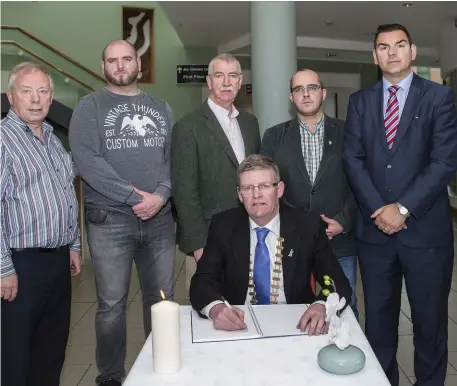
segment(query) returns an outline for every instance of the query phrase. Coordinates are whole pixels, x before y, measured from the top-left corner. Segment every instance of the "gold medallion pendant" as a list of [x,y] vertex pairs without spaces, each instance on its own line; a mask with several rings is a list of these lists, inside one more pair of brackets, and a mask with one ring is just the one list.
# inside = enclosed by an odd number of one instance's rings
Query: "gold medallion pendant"
[[[278,236],[277,241],[278,243],[276,247],[275,259],[273,272],[273,276],[271,280],[270,304],[278,304],[277,298],[279,297],[279,291],[281,287],[282,260],[283,256],[282,252],[284,248],[283,246],[284,238]],[[253,266],[254,262],[251,255],[250,263],[249,276],[249,281],[248,285],[249,291],[248,293],[251,297],[250,304],[254,305],[259,303],[256,298],[255,285],[253,275]]]

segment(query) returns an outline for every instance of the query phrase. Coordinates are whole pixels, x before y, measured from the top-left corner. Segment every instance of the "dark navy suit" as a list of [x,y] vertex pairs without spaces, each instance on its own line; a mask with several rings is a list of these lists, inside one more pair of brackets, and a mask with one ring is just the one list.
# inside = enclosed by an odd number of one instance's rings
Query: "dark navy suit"
[[[453,231],[447,186],[457,167],[457,118],[452,90],[414,75],[402,113],[396,137],[392,149],[388,150],[383,117],[383,84],[381,79],[374,87],[360,90],[352,95],[349,102],[343,151],[343,161],[346,173],[359,207],[356,223],[356,233],[361,274],[365,294],[366,332],[369,341],[392,385],[398,385],[398,369],[396,358],[402,279],[404,275],[414,327],[415,356],[414,361],[417,384],[423,386],[443,386],[447,363],[447,343],[448,299],[452,277],[453,261]],[[407,222],[407,228],[391,236],[386,235],[377,228],[370,216],[380,207],[398,202],[412,213]]]

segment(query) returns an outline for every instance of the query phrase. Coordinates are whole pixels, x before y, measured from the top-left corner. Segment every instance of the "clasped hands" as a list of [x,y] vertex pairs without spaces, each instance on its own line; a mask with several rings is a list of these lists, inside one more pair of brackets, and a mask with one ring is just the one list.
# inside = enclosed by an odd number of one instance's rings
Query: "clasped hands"
[[163,198],[157,194],[147,192],[134,188],[134,191],[142,196],[142,201],[134,206],[132,208],[133,212],[142,220],[144,221],[148,220],[157,214],[161,208],[166,204]]
[[406,217],[400,214],[398,206],[395,203],[393,204],[383,206],[375,211],[371,216],[372,219],[375,219],[375,224],[378,228],[380,230],[386,234],[391,235],[400,231],[407,228],[406,221]]
[[[244,319],[244,312],[236,307],[228,308],[225,304],[221,303],[212,307],[209,313],[209,316],[213,322],[214,328],[218,330],[234,331],[246,329],[246,325]],[[300,319],[296,327],[303,332],[309,325],[308,335],[312,336],[315,335],[328,334],[328,323],[325,322],[326,316],[326,310],[324,305],[316,303],[309,306]]]

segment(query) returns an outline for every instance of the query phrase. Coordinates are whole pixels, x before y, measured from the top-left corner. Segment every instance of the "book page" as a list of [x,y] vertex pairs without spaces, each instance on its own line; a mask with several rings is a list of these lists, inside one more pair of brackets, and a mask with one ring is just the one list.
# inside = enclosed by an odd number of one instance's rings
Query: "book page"
[[215,329],[211,320],[200,317],[195,310],[191,309],[192,343],[227,341],[251,339],[260,338],[261,336],[258,332],[250,312],[245,305],[238,305],[237,308],[241,309],[245,313],[244,320],[247,326],[247,330],[229,331],[217,330]]
[[275,337],[299,335],[304,335],[308,334],[308,328],[303,332],[296,328],[297,325],[301,317],[308,307],[306,304],[281,304],[279,305],[255,305],[251,306],[254,314],[259,326],[263,337]]

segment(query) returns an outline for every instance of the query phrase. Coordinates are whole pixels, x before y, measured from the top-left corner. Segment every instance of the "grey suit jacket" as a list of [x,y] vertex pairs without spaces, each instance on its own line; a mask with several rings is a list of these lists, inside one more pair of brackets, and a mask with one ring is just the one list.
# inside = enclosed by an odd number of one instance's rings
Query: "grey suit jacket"
[[301,139],[298,118],[277,125],[267,130],[264,135],[260,152],[273,158],[279,166],[281,179],[285,184],[284,202],[294,207],[319,214],[323,214],[338,221],[343,227],[344,233],[337,236],[331,240],[330,244],[338,257],[356,255],[356,244],[353,230],[357,206],[345,174],[341,158],[341,153],[344,135],[344,121],[325,116],[324,127],[324,143],[322,159],[314,183],[311,183],[307,169],[305,164],[301,147]]
[[[178,217],[178,241],[181,251],[188,253],[205,246],[210,222],[213,215],[222,211],[236,207],[240,205],[237,195],[237,186],[236,171],[239,164],[227,137],[213,112],[205,101],[201,108],[187,115],[174,125],[172,134],[171,151],[171,165],[173,196],[173,201]],[[258,121],[252,114],[239,110],[238,122],[244,142],[246,156],[258,153],[260,146],[260,137]]]

